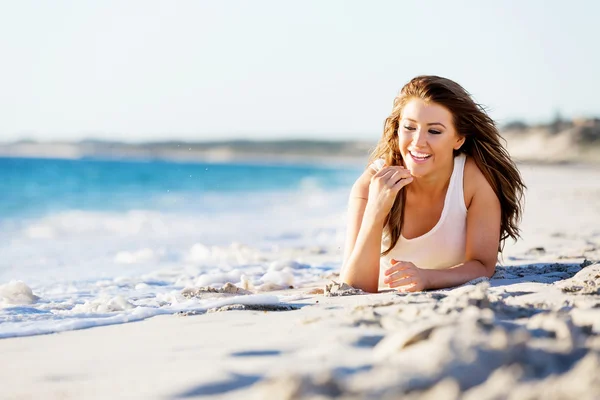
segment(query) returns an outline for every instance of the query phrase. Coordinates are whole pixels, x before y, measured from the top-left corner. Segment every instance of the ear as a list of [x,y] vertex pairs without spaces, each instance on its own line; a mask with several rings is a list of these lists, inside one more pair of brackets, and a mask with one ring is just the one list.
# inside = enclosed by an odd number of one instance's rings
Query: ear
[[461,138],[457,140],[454,146],[454,150],[459,150],[462,146],[464,143],[466,139],[466,137],[462,136]]

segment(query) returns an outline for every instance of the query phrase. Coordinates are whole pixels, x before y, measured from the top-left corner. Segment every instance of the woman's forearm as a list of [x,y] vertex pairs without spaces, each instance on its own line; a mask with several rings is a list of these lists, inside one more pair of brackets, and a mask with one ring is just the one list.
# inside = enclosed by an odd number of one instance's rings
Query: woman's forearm
[[438,270],[425,269],[423,270],[426,278],[426,289],[439,289],[457,286],[479,277],[487,277],[489,278],[494,274],[495,266],[486,266],[478,260],[471,260],[451,268]]
[[367,207],[366,209],[354,247],[345,265],[342,267],[341,280],[350,285],[368,292],[378,292],[381,245],[381,241],[383,229],[383,220],[369,212]]

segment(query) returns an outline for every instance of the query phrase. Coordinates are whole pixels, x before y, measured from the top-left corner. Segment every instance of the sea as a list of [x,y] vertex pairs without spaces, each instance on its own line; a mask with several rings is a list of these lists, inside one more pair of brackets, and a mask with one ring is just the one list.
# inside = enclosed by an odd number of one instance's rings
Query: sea
[[135,321],[158,315],[189,311],[200,311],[240,299],[202,300],[183,296],[181,292],[190,288],[222,286],[229,282],[255,293],[243,297],[246,303],[277,303],[287,299],[270,294],[273,290],[307,286],[337,272],[341,266],[347,202],[350,187],[365,166],[355,164],[258,162],[187,162],[156,160],[135,160],[0,158],[0,338],[41,334]]

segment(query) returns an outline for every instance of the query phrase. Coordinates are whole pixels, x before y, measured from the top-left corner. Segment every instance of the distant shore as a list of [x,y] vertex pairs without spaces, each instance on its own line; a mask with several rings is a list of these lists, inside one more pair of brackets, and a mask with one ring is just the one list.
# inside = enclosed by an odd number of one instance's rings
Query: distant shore
[[507,144],[507,149],[513,158],[517,161],[532,163],[587,163],[600,164],[600,118],[586,119],[564,121],[559,119],[547,125],[528,126],[517,123],[509,124],[501,132]]
[[[0,157],[23,157],[77,159],[87,158],[221,162],[257,162],[359,164],[365,163],[376,144],[376,139],[371,141],[290,140],[282,139],[257,141],[247,140],[235,140],[203,142],[168,141],[137,143],[128,143],[115,141],[87,140],[69,142],[65,141],[50,141],[46,142],[26,140],[0,144]],[[565,163],[587,163],[600,164],[600,119],[594,118],[581,120],[565,121],[558,120],[546,125],[528,126],[522,123],[516,122],[507,125],[501,129],[501,134],[506,141],[506,146],[510,154],[517,162],[558,164]]]
[[0,144],[0,157],[79,159],[93,158],[98,159],[157,160],[191,162],[229,162],[306,163],[339,164],[360,164],[365,162],[376,143],[353,141],[342,142],[302,140],[260,141],[252,141],[192,142],[154,142],[134,144],[119,142],[94,141],[75,142],[40,142],[28,141]]

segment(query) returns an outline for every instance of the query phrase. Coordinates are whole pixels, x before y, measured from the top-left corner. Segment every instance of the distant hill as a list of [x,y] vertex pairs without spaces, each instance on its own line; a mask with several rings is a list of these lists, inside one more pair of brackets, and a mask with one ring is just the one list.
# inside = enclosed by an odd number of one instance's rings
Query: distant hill
[[600,163],[600,119],[596,118],[563,121],[557,120],[549,124],[532,126],[518,123],[512,123],[503,127],[502,136],[506,139],[509,152],[517,161],[542,162],[554,163],[559,162],[587,162]]
[[261,141],[240,140],[205,142],[164,141],[134,144],[111,141],[91,140],[84,140],[77,142],[37,142],[28,140],[0,145],[0,156],[30,157],[77,158],[157,159],[162,159],[186,161],[236,161],[312,162],[353,162],[365,163],[375,143],[352,141],[281,140]]

